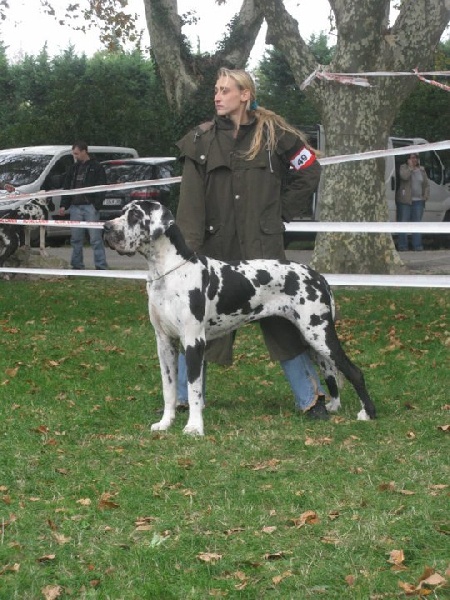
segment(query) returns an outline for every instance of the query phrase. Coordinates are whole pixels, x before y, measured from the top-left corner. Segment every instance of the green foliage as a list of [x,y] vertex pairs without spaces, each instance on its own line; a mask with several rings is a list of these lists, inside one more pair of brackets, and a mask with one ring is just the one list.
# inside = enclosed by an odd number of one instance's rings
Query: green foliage
[[154,600],[226,598],[329,599],[402,598],[407,587],[444,599],[447,590],[437,583],[419,588],[419,580],[427,567],[444,578],[448,562],[448,426],[448,333],[445,322],[450,293],[445,290],[403,289],[341,290],[336,294],[340,317],[338,332],[350,356],[363,368],[379,414],[377,422],[357,422],[358,401],[347,383],[342,390],[343,410],[329,422],[311,423],[293,411],[292,397],[278,364],[269,362],[257,324],[241,329],[237,336],[234,366],[224,369],[209,365],[204,439],[194,439],[181,434],[187,415],[179,415],[171,431],[152,435],[149,428],[162,404],[160,375],[154,335],[147,317],[147,301],[144,283],[69,277],[52,281],[0,281],[2,350],[0,357],[0,533],[0,598],[28,600],[47,598]]
[[[276,48],[266,52],[257,70],[258,93],[258,101],[261,105],[282,115],[287,121],[300,127],[307,125],[312,125],[320,122],[320,115],[313,102],[305,93],[300,91],[295,81],[291,70],[285,57]],[[328,38],[324,32],[317,36],[312,35],[308,44],[309,48],[317,59],[318,64],[330,64],[334,51],[334,47],[328,47]]]
[[36,57],[29,56],[5,70],[0,61],[0,77],[6,78],[4,89],[14,90],[14,119],[6,119],[7,102],[0,110],[0,118],[6,123],[2,129],[1,147],[58,143],[70,143],[75,139],[86,139],[89,144],[134,146],[141,155],[166,155],[173,152],[173,122],[163,89],[152,60],[145,59],[138,50],[130,53],[97,53],[94,57],[78,56],[71,47],[52,59],[45,49]]
[[[415,89],[402,106],[393,125],[393,135],[422,137],[432,142],[450,139],[450,121],[447,117],[449,113],[449,93],[435,86],[419,81]],[[450,71],[450,39],[445,42],[440,42],[435,58],[434,71]],[[436,76],[435,80],[449,86],[449,78]],[[426,79],[433,79],[429,75]]]

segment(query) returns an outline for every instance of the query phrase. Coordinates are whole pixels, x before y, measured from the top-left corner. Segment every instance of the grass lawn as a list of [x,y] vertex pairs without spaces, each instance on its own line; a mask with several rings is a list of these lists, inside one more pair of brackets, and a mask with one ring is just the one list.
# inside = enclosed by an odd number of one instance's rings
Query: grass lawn
[[338,332],[351,358],[362,368],[379,414],[374,422],[356,422],[359,403],[349,383],[342,389],[343,410],[329,422],[311,423],[295,412],[291,393],[278,364],[269,361],[257,325],[247,326],[238,333],[233,367],[225,369],[209,365],[204,438],[193,438],[182,435],[186,414],[179,415],[171,432],[152,434],[148,425],[160,418],[155,412],[162,406],[160,376],[153,331],[148,320],[144,282],[70,278],[51,281],[0,281],[0,321],[2,345],[0,372],[0,600],[30,600],[62,598],[116,600],[237,598],[242,599],[350,599],[373,600],[413,597],[448,598],[450,548],[449,405],[449,292],[444,290],[380,289],[337,289]]

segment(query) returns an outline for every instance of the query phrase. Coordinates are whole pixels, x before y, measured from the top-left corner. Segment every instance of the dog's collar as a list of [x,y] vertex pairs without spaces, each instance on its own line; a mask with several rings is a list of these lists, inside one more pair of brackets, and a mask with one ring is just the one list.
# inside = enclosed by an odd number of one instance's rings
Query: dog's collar
[[196,258],[196,254],[195,252],[187,259],[186,259],[167,271],[159,276],[152,279],[148,277],[148,283],[152,283],[165,277],[169,274],[178,269],[184,265],[189,262],[194,258]]

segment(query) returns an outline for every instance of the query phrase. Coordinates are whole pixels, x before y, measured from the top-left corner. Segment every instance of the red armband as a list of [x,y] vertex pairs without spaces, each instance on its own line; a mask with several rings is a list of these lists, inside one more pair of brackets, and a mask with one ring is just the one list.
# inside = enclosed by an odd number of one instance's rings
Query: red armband
[[304,146],[296,152],[295,155],[290,158],[290,163],[295,170],[298,171],[308,167],[312,164],[317,160],[315,153],[310,149]]

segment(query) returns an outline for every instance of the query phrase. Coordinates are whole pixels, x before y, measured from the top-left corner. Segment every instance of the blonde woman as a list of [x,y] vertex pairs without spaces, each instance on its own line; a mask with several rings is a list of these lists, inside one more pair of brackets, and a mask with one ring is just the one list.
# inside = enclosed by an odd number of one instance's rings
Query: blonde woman
[[[183,169],[177,220],[189,247],[195,251],[217,259],[228,261],[254,259],[285,259],[283,236],[284,228],[283,221],[289,221],[301,208],[318,186],[321,169],[315,153],[303,133],[290,125],[278,114],[257,105],[254,80],[246,71],[222,68],[218,72],[214,95],[216,115],[214,119],[195,128],[178,142]],[[318,376],[297,329],[286,319],[271,317],[260,321],[265,342],[272,360],[279,360],[294,393],[296,406],[313,419],[329,419],[325,404],[325,395]],[[233,335],[208,343],[206,360],[225,365],[232,363]],[[178,400],[180,405],[187,404],[186,364],[180,354]]]

